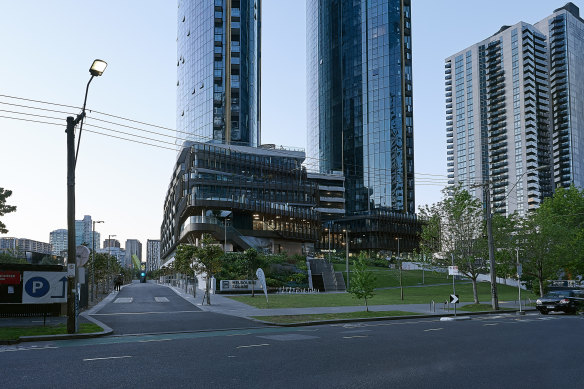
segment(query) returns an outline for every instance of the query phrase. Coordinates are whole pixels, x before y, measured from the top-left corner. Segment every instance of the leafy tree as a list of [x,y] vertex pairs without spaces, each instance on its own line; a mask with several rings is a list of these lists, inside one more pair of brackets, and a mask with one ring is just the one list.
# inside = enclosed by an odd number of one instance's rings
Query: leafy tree
[[431,206],[420,207],[419,214],[424,223],[421,235],[421,252],[425,254],[433,254],[433,263],[444,266],[454,265],[458,267],[459,272],[470,279],[473,287],[473,298],[475,303],[479,304],[477,285],[477,279],[480,274],[487,271],[487,243],[485,238],[482,207],[482,202],[472,196],[459,185],[454,187],[444,188],[443,193],[443,200]]
[[[256,249],[252,248],[248,248],[244,253],[243,260],[244,266],[247,271],[250,280],[255,280],[255,273],[259,267],[261,267],[263,261],[260,257]],[[254,283],[252,283],[252,297],[255,297],[255,292]]]
[[[12,190],[6,190],[0,186],[0,216],[4,216],[6,214],[16,211],[16,206],[13,206],[6,204],[6,199],[12,195]],[[5,224],[0,221],[0,233],[4,234],[8,233],[8,229],[7,229]]]
[[564,271],[569,279],[576,274],[581,274],[584,270],[584,239],[584,190],[572,186],[568,188],[558,188],[553,197],[546,199],[536,211],[536,219],[542,233],[550,236],[554,243],[549,249],[549,255],[559,271]]
[[520,226],[520,237],[524,249],[522,265],[523,269],[523,277],[528,278],[533,277],[538,281],[539,287],[539,293],[542,297],[545,292],[545,281],[553,277],[557,272],[557,266],[554,262],[550,254],[550,249],[554,244],[553,234],[547,228],[543,229],[539,225],[537,213],[530,213]]
[[10,252],[6,252],[4,253],[0,253],[0,263],[8,263],[25,264],[27,263],[26,259],[20,258],[14,255]]
[[366,311],[368,311],[368,299],[374,296],[374,289],[376,278],[371,271],[368,270],[365,253],[360,253],[357,261],[353,261],[353,270],[350,288],[348,291],[359,299],[365,299]]
[[186,264],[198,274],[206,274],[206,288],[207,304],[211,305],[210,298],[210,279],[222,269],[222,257],[224,253],[223,249],[216,243],[210,235],[204,235],[200,247],[182,244],[178,246],[174,260],[183,266]]
[[506,217],[498,214],[494,215],[492,220],[493,230],[493,237],[495,248],[496,274],[502,277],[507,278],[515,277],[516,273],[517,250],[522,248],[519,239],[519,228],[522,223],[522,219],[516,212]]

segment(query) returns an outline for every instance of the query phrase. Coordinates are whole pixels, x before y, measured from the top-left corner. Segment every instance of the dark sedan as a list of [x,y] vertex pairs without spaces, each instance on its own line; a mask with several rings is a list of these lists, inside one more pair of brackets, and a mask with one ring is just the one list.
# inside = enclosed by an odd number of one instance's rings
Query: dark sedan
[[580,291],[568,290],[553,290],[541,298],[538,299],[536,303],[536,308],[543,314],[547,314],[550,312],[562,312],[571,314],[576,312],[581,306],[582,300]]

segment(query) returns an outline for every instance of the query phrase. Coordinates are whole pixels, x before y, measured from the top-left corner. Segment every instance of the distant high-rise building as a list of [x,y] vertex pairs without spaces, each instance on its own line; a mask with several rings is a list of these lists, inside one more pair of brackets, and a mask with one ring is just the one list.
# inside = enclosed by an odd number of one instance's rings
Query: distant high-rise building
[[92,238],[92,219],[90,215],[85,215],[83,219],[75,221],[75,227],[76,245],[80,245],[85,244],[91,247],[93,239]]
[[34,253],[51,255],[53,252],[52,245],[49,243],[42,242],[24,238],[2,237],[0,240],[0,251],[8,251],[20,257],[24,257],[26,252]]
[[[343,229],[350,230],[360,249],[396,250],[401,239],[401,249],[411,251],[417,246],[415,213],[411,17],[410,0],[329,0],[307,0],[307,156],[309,169],[320,173],[343,172],[344,180],[346,218],[329,223],[328,227],[340,235]],[[341,240],[340,236],[331,239]]]
[[67,251],[68,240],[67,229],[58,229],[50,232],[50,239],[49,241],[52,246],[52,255],[61,255],[62,252]]
[[[447,58],[445,63],[446,97],[447,161],[450,184],[462,183],[476,197],[483,199],[489,193],[494,213],[509,214],[516,211],[520,214],[537,207],[545,197],[551,196],[556,186],[584,186],[584,86],[584,23],[575,4],[569,3],[535,25],[520,22],[512,26],[504,26],[492,36]],[[489,191],[484,193],[484,186],[477,185],[489,182]]]
[[182,145],[184,139],[193,141],[258,146],[260,141],[261,23],[261,0],[179,0],[178,8],[177,67],[177,134],[178,144]]
[[147,240],[147,253],[146,266],[146,270],[151,271],[155,270],[160,269],[160,240]]
[[[86,245],[91,249],[94,243],[96,249],[100,248],[100,233],[96,231],[93,231],[92,217],[86,214],[82,220],[75,220],[75,227],[76,245]],[[50,232],[50,242],[53,246],[53,255],[60,255],[62,251],[67,250],[68,238],[67,229],[58,229]],[[94,233],[93,239],[92,237],[92,233]]]
[[135,239],[127,239],[125,245],[125,250],[126,254],[124,266],[127,267],[132,267],[133,262],[132,261],[132,255],[136,255],[141,263],[142,257],[142,245],[140,241]]
[[104,239],[103,246],[104,250],[106,248],[112,247],[121,248],[121,246],[120,242],[116,239],[107,238],[109,239]]

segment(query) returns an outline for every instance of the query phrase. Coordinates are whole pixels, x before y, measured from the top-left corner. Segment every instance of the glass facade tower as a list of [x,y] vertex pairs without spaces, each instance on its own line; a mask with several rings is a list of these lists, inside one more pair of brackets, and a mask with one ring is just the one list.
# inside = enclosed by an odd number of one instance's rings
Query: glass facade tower
[[307,91],[308,161],[310,169],[323,173],[341,170],[345,177],[347,215],[381,210],[415,213],[414,174],[410,0],[307,0]]
[[261,60],[260,56],[261,44],[261,0],[178,0],[177,71],[177,142],[180,146],[187,140],[203,142],[257,146],[260,141],[260,100]]

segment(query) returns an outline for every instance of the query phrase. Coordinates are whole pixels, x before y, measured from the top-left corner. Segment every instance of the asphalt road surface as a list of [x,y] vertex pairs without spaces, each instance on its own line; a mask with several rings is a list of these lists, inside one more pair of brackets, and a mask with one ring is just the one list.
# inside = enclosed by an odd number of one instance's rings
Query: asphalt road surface
[[582,361],[584,346],[584,317],[559,315],[543,316],[534,313],[520,317],[514,315],[478,316],[469,321],[444,322],[434,319],[403,320],[288,328],[268,327],[231,330],[149,335],[116,336],[93,339],[58,341],[10,346],[0,346],[0,368],[3,388],[89,387],[94,388],[159,387],[186,388],[512,388],[584,388]]
[[134,283],[126,286],[115,296],[114,300],[91,316],[112,328],[115,335],[164,333],[173,332],[179,332],[256,327],[263,326],[259,323],[241,318],[203,311],[188,302],[167,287],[151,283]]

